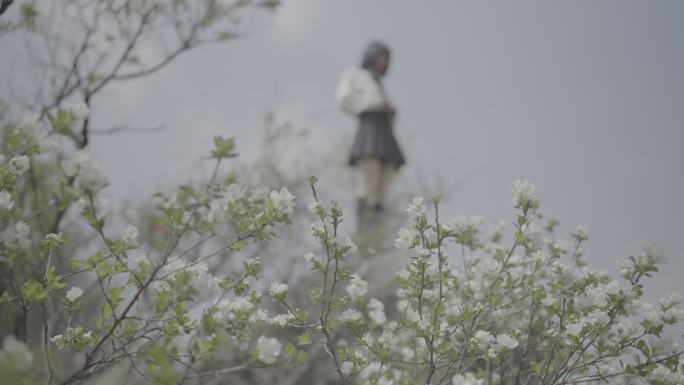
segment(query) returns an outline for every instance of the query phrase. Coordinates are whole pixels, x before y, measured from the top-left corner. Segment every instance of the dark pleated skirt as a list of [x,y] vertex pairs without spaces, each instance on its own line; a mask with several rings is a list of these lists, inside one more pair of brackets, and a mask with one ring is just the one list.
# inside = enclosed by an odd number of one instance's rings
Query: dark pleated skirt
[[353,143],[349,163],[354,166],[357,160],[364,157],[376,157],[393,164],[398,168],[406,162],[397,141],[393,133],[392,125],[387,115],[382,112],[364,112],[359,117],[360,124]]

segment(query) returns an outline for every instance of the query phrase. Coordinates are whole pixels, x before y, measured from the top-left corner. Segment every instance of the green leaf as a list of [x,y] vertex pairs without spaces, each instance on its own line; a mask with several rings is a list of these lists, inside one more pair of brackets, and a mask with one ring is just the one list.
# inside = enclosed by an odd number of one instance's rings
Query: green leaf
[[234,152],[235,148],[235,138],[229,138],[225,139],[218,136],[214,137],[214,142],[215,148],[212,152],[212,157],[216,159],[223,159],[237,156]]
[[311,301],[313,305],[317,304],[320,301],[321,297],[321,290],[315,287],[311,289],[310,298]]
[[60,134],[69,136],[72,135],[72,126],[75,120],[70,112],[62,110],[58,112],[56,117],[51,121],[54,131]]
[[286,347],[286,355],[288,359],[292,361],[296,358],[297,350],[295,346],[291,343],[288,343]]
[[11,302],[14,298],[8,293],[10,292],[5,291],[0,298],[0,304],[3,304]]
[[20,8],[21,14],[22,23],[23,23],[29,26],[33,26],[37,17],[38,17],[38,12],[35,6],[35,4],[31,3],[23,3]]
[[46,275],[47,281],[47,290],[50,291],[57,290],[62,288],[65,287],[65,284],[61,282],[62,276],[58,275],[55,275],[55,267],[53,266],[54,267],[50,267]]
[[540,376],[541,374],[542,369],[542,365],[540,363],[536,362],[531,362],[530,366],[531,366],[532,371],[535,375]]
[[308,345],[312,343],[312,341],[310,335],[306,332],[297,337],[297,345],[302,346]]
[[36,302],[41,302],[47,297],[47,292],[44,287],[41,283],[32,278],[27,281],[23,284],[21,291],[23,297],[29,301]]
[[231,31],[221,31],[217,33],[217,39],[222,40],[228,40],[234,38],[238,36],[239,35]]
[[124,287],[112,287],[114,288],[110,288],[108,292],[108,296],[110,300],[113,304],[115,307],[121,301],[123,292],[124,291]]

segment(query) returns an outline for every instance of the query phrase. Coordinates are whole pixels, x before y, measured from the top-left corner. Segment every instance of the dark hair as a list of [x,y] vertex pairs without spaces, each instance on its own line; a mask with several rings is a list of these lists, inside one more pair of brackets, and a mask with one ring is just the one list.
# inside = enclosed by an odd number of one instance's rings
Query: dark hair
[[[377,41],[372,41],[367,47],[363,55],[361,67],[375,73],[375,62],[378,56],[382,54],[386,54],[389,60],[390,55],[390,51],[387,45],[381,42]],[[377,75],[383,75],[381,74],[374,74]]]

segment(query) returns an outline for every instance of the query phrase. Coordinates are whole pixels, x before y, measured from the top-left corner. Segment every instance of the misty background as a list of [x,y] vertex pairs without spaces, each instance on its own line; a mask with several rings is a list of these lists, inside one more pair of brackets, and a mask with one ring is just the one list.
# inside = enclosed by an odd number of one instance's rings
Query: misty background
[[[125,83],[113,84],[93,101],[92,125],[95,130],[121,125],[140,127],[164,126],[164,131],[151,134],[124,133],[92,137],[91,151],[112,183],[104,192],[112,203],[148,198],[160,187],[173,186],[205,172],[201,158],[210,152],[213,135],[236,136],[241,158],[249,160],[259,154],[264,114],[267,110],[310,129],[317,145],[323,153],[354,133],[355,121],[338,110],[332,97],[340,75],[346,67],[358,64],[366,43],[379,38],[392,48],[392,59],[385,85],[399,112],[396,132],[408,163],[394,187],[411,182],[409,175],[423,174],[449,188],[443,211],[445,216],[482,214],[488,221],[512,218],[510,186],[515,179],[528,179],[536,183],[544,215],[560,220],[559,235],[566,235],[579,224],[588,225],[590,238],[584,253],[591,266],[615,272],[615,261],[639,254],[642,248],[653,241],[666,251],[668,265],[646,286],[649,299],[674,291],[684,292],[682,245],[684,233],[684,155],[681,149],[684,142],[684,2],[679,1],[463,2],[285,0],[273,16],[256,15],[243,19],[247,36],[230,43],[207,46],[186,53],[155,75]],[[20,58],[4,64],[5,84],[21,70]],[[353,187],[341,184],[335,198],[352,201]]]

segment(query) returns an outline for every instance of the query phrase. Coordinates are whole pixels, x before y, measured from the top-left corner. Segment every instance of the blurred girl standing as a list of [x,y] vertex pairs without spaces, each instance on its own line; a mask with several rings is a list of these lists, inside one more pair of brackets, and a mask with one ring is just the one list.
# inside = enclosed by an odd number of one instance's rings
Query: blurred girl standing
[[359,123],[352,148],[349,161],[350,165],[358,167],[357,198],[357,213],[359,220],[359,231],[363,230],[365,224],[377,222],[384,208],[384,195],[389,185],[399,168],[405,161],[393,132],[393,126],[397,112],[385,92],[381,80],[389,68],[390,50],[384,43],[373,42],[366,48],[360,67],[347,70],[342,76],[336,92],[336,100],[341,109],[358,117]]

